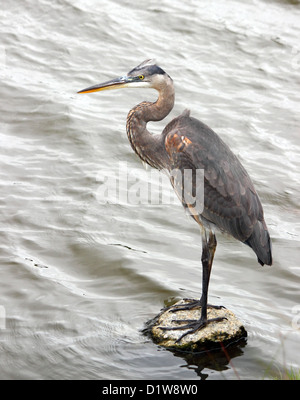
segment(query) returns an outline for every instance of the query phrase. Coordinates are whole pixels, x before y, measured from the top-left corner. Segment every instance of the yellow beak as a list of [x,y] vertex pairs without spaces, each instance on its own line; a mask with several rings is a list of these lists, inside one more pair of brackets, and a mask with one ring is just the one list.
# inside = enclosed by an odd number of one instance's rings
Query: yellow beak
[[106,90],[110,90],[128,87],[129,84],[135,81],[135,78],[131,77],[124,76],[122,77],[116,78],[112,80],[99,84],[91,86],[85,89],[78,91],[78,93],[89,93],[93,92]]

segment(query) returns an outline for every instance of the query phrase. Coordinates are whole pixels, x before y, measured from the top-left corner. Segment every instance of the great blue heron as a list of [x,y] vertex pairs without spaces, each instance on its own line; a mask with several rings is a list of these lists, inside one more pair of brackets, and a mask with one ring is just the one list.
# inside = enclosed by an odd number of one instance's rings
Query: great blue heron
[[[199,213],[195,208],[195,204],[188,201],[180,193],[184,180],[178,181],[171,174],[171,182],[184,207],[201,228],[202,244],[202,294],[201,299],[182,306],[177,306],[174,311],[201,307],[201,316],[199,320],[188,320],[185,325],[167,329],[178,329],[187,330],[178,340],[187,335],[205,327],[209,322],[222,320],[223,318],[207,319],[207,308],[208,288],[213,260],[217,242],[214,231],[216,228],[231,235],[235,238],[251,247],[257,255],[258,262],[262,265],[272,265],[272,259],[270,238],[264,218],[262,205],[251,180],[245,169],[230,149],[213,130],[198,120],[190,116],[190,111],[186,110],[179,116],[175,118],[166,126],[161,134],[153,135],[147,129],[147,122],[152,121],[160,121],[168,115],[174,106],[175,91],[171,77],[151,60],[146,60],[124,76],[86,88],[77,93],[87,93],[105,90],[124,88],[152,88],[158,90],[158,98],[156,102],[143,102],[134,107],[129,113],[127,119],[127,135],[133,149],[142,160],[157,169],[169,171],[191,169],[194,173],[200,169],[204,169],[204,208]],[[195,179],[193,179],[192,187],[194,196],[196,192]]]

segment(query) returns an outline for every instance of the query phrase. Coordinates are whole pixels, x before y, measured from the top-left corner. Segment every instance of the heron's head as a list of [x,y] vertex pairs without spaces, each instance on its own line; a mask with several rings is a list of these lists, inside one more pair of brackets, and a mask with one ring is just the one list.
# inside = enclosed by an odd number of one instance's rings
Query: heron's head
[[133,69],[125,76],[119,77],[106,82],[89,87],[78,92],[79,93],[89,93],[99,91],[116,89],[123,88],[153,88],[157,90],[161,90],[163,86],[173,82],[172,80],[166,72],[162,70],[159,66],[157,66],[153,60],[147,60],[142,63]]

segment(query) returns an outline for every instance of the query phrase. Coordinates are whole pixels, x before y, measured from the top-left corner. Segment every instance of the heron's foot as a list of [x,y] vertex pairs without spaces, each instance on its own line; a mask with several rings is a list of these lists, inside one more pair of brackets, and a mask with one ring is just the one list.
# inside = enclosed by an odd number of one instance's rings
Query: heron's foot
[[226,307],[221,305],[220,306],[216,305],[207,304],[207,308],[215,309],[219,310],[222,309],[226,309]]
[[[195,300],[193,301],[192,301],[187,304],[183,304],[175,305],[171,306],[168,308],[170,312],[175,312],[196,309],[196,308],[200,308],[202,307],[202,303],[201,300]],[[218,310],[221,309],[225,308],[223,305],[219,306],[208,304],[207,303],[207,308],[218,309]],[[183,300],[188,300],[186,299],[185,299]]]
[[160,329],[165,330],[184,330],[188,329],[188,331],[184,333],[174,342],[176,343],[180,342],[182,338],[190,334],[197,332],[197,331],[202,329],[212,322],[219,322],[228,318],[224,317],[216,317],[218,318],[206,319],[201,318],[198,320],[175,320],[171,321],[179,324],[183,323],[185,324],[177,327],[160,327]]
[[[201,304],[200,300],[196,300],[189,302],[190,303],[174,305],[169,308],[170,310],[170,312],[174,312],[188,310],[199,308],[201,308]],[[188,299],[183,299],[186,300]]]

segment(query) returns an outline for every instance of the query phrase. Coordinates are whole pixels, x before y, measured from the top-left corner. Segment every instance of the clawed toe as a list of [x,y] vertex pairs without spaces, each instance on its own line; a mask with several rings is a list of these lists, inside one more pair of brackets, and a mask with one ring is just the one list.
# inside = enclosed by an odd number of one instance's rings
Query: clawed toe
[[192,326],[198,322],[200,321],[194,320],[172,320],[172,323],[181,324],[185,324],[185,325],[170,327],[159,327],[160,329],[165,330],[182,330],[190,328]]
[[170,307],[170,312],[174,312],[183,311],[191,310],[197,308],[201,308],[201,304],[199,300],[195,300],[195,301],[190,302],[186,304],[184,304],[174,305]]
[[196,332],[199,330],[203,329],[208,324],[212,322],[218,322],[222,321],[228,318],[224,317],[216,317],[218,318],[214,318],[207,320],[202,319],[198,320],[173,320],[172,322],[180,324],[181,323],[185,324],[183,325],[182,325],[174,327],[158,327],[161,329],[166,331],[169,330],[183,330],[188,329],[188,331],[182,334],[175,342],[176,343],[180,342],[182,338],[188,335]]
[[[202,304],[200,300],[196,300],[185,304],[180,304],[171,306],[168,308],[170,312],[174,313],[180,311],[186,311],[202,307]],[[225,309],[227,308],[221,305],[220,306],[216,305],[207,304],[207,308],[215,309],[219,310],[221,309]]]
[[222,309],[226,309],[226,307],[222,305],[218,306],[219,305],[214,305],[208,304],[207,307],[208,308],[219,310]]

